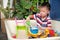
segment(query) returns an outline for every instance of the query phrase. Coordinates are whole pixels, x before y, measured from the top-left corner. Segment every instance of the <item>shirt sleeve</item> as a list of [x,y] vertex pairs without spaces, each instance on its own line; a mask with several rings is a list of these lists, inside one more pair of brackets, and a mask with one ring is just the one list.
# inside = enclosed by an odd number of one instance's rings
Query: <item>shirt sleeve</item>
[[31,15],[30,19],[31,18],[36,19],[37,16],[40,17],[40,14],[36,13],[38,14]]
[[48,27],[52,27],[51,23],[51,19],[49,18],[48,17],[47,26]]

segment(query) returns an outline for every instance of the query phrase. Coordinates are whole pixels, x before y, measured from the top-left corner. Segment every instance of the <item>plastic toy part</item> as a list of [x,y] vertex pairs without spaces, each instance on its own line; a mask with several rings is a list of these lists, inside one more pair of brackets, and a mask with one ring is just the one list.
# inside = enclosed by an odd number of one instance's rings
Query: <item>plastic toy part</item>
[[30,25],[30,21],[27,21],[26,23],[29,27]]
[[30,32],[33,34],[37,34],[38,32],[38,27],[30,27]]
[[41,39],[42,38],[51,37],[56,37],[57,35],[54,31],[54,30],[45,29],[43,33],[41,31],[40,33],[37,27],[33,28],[30,28],[29,35],[29,36],[33,37],[38,38],[39,35]]
[[44,33],[39,37],[41,38],[52,37],[54,37],[59,36],[53,31],[55,30],[51,30],[45,29]]
[[41,35],[41,33],[38,28],[37,26],[33,26],[35,27],[30,27],[28,34],[28,36],[36,38],[38,38],[39,35]]
[[16,38],[16,35],[13,35],[12,38]]
[[57,37],[59,35],[55,33],[54,36]]
[[54,30],[49,30],[49,33],[52,38],[55,34]]
[[49,34],[49,30],[47,28],[44,33],[44,34],[48,35]]
[[36,34],[31,34],[29,31],[28,33],[28,37],[30,37],[39,38],[37,37],[43,33],[40,32]]
[[42,38],[46,38],[49,34],[49,30],[47,29],[45,29],[44,33],[39,37]]

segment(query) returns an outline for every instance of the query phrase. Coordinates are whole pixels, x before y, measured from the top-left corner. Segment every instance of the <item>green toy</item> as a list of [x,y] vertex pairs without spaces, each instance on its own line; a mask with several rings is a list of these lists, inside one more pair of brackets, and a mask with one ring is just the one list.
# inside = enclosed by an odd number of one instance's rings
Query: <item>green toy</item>
[[24,39],[22,38],[28,38],[27,35],[27,28],[25,24],[25,20],[15,20],[16,24],[16,38]]

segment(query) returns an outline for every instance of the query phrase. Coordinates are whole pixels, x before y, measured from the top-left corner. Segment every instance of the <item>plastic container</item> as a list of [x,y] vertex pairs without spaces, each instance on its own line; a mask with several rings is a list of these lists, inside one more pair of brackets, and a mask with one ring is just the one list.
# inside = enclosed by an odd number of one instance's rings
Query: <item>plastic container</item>
[[27,28],[25,24],[25,20],[21,20],[19,21],[15,20],[16,24],[16,38],[19,39],[27,39],[28,38],[27,33]]

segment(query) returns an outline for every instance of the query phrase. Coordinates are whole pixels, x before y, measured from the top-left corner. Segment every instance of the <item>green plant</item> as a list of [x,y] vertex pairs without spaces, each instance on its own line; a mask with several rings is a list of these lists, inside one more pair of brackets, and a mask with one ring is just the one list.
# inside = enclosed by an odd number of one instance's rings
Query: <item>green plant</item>
[[4,6],[0,7],[0,11],[4,13],[5,17],[6,18],[8,18],[6,19],[10,18],[11,14],[10,16],[10,10],[11,12],[10,7],[10,0],[8,0],[8,3],[6,8],[2,7]]
[[[36,0],[31,1],[29,0],[20,0],[18,1],[16,0],[15,7],[15,12],[14,16],[18,16],[17,17],[21,19],[24,18],[25,18],[29,15],[34,13],[32,12],[36,12],[38,9],[37,8],[37,4],[36,6],[37,2]],[[17,15],[15,15],[15,14],[16,14]]]
[[38,5],[44,2],[48,2],[48,0],[43,1],[45,0],[16,0],[15,4],[15,8],[14,15],[15,16],[19,19],[26,18],[27,16],[37,12],[39,12]]
[[15,0],[15,4],[13,12],[11,12],[10,7],[10,0],[8,0],[8,5],[7,3],[8,6],[6,8],[0,7],[0,12],[1,10],[4,14],[6,18],[10,18],[17,17],[18,19],[22,19],[27,17],[27,16],[37,12],[39,12],[38,5],[39,5],[44,2],[48,2],[48,0]]

